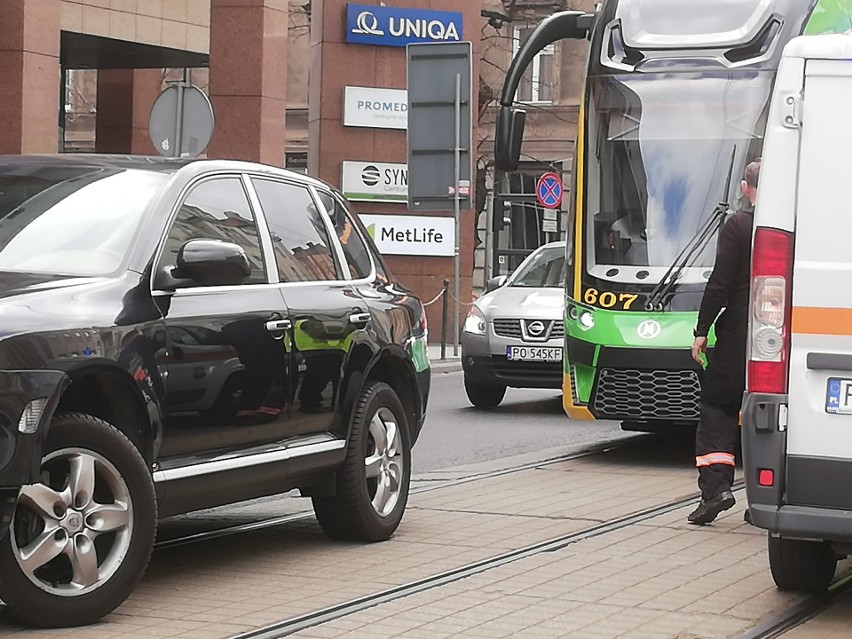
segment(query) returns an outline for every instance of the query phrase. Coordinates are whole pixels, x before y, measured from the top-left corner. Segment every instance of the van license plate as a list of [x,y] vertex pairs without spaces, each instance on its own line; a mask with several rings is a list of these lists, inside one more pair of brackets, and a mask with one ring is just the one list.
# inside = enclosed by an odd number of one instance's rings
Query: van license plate
[[507,346],[506,355],[508,360],[519,361],[539,361],[558,362],[562,360],[562,347],[537,347],[515,346]]
[[844,414],[852,414],[852,379],[832,378],[828,379],[827,384],[826,405],[825,409],[827,413]]

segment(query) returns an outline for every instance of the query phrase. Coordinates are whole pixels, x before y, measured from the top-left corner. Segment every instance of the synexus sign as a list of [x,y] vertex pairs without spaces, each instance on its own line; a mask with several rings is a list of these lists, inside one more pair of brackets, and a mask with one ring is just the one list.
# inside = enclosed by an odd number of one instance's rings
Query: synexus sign
[[353,201],[396,202],[407,202],[408,188],[408,169],[406,164],[353,161],[342,161],[342,170],[341,189],[346,197]]

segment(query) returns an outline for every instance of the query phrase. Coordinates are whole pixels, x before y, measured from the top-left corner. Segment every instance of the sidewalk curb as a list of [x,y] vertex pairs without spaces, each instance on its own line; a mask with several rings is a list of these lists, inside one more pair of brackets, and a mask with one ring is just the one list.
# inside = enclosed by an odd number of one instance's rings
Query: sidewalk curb
[[435,361],[431,361],[430,364],[431,371],[434,373],[442,373],[442,374],[462,371],[462,365],[460,360],[439,360]]

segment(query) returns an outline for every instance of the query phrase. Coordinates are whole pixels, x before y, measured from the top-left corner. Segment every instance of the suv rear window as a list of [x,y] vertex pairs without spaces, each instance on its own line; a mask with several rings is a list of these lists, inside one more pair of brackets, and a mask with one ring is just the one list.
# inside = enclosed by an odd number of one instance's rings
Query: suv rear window
[[288,183],[258,178],[251,178],[270,230],[281,282],[320,281],[330,281],[339,279],[337,268],[326,227],[310,193],[306,188]]
[[0,166],[0,270],[78,276],[97,276],[110,274],[117,270],[124,260],[146,207],[167,179],[169,175],[149,171],[94,167]]

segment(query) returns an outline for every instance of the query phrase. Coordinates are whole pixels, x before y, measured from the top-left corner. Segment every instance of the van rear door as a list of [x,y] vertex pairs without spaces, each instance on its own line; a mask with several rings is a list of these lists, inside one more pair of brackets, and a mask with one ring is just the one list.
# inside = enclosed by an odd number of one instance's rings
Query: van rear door
[[801,116],[801,132],[795,230],[795,256],[793,266],[791,344],[789,375],[789,423],[787,437],[787,504],[852,509],[852,410],[852,170],[852,128],[849,117],[852,100],[852,62],[840,59],[806,59],[804,87],[801,105],[796,104],[795,117]]

